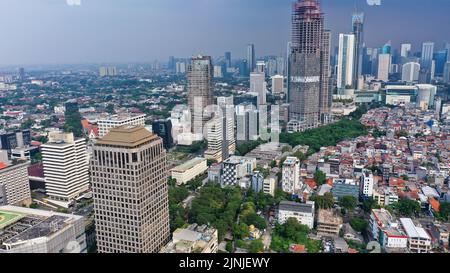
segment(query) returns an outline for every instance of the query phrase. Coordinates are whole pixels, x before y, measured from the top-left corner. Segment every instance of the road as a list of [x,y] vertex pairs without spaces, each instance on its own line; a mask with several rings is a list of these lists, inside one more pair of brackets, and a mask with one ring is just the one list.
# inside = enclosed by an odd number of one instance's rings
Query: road
[[269,221],[269,212],[268,212],[264,214],[264,218],[266,222],[267,228],[266,226],[266,230],[262,236],[262,240],[264,244],[266,251],[269,251],[272,238],[271,233],[272,235],[272,231],[271,224]]

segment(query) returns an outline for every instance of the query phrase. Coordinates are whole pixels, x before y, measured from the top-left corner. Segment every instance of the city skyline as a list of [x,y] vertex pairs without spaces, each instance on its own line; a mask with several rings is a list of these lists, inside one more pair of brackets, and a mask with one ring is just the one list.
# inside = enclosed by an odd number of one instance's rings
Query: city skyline
[[[254,1],[221,0],[212,2],[203,0],[181,1],[176,0],[164,1],[151,1],[133,0],[127,3],[101,0],[82,1],[80,6],[71,6],[65,1],[24,1],[1,0],[0,5],[11,11],[0,19],[0,23],[5,26],[9,42],[0,44],[0,65],[67,64],[106,62],[142,62],[167,59],[171,55],[187,57],[201,53],[205,55],[222,56],[225,51],[231,51],[233,57],[244,58],[246,54],[246,45],[250,43],[255,44],[256,56],[284,54],[287,42],[291,40],[289,28],[291,19],[290,14],[292,0],[278,0]],[[365,0],[344,0],[337,3],[330,0],[319,1],[326,15],[325,28],[332,30],[332,47],[336,46],[339,33],[351,33],[351,17],[356,5],[365,15],[366,43],[368,47],[377,47],[383,45],[387,40],[392,40],[393,47],[398,48],[401,43],[413,43],[413,52],[419,51],[422,42],[434,41],[438,50],[449,37],[442,37],[442,33],[449,33],[444,28],[450,26],[450,19],[441,7],[449,5],[445,0],[438,0],[425,4],[420,0],[411,0],[407,6],[400,0],[382,1],[381,6],[369,6]],[[410,27],[416,16],[429,19],[418,21],[416,26]],[[206,33],[211,39],[201,39]],[[204,21],[213,22],[203,25]]]

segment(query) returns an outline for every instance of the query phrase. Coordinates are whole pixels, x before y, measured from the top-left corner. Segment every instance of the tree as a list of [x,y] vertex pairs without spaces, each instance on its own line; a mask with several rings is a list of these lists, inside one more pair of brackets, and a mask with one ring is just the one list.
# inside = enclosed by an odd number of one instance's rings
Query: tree
[[228,253],[232,253],[234,252],[234,248],[232,242],[227,242],[226,245],[226,249]]
[[396,209],[400,214],[401,215],[406,217],[410,217],[420,212],[420,204],[416,201],[407,199],[403,199],[398,202],[398,203],[394,205],[394,209]]
[[363,219],[357,218],[353,218],[352,220],[351,218],[350,224],[353,229],[358,232],[361,232],[365,231],[368,225],[367,221]]
[[440,210],[439,215],[443,220],[448,221],[448,219],[450,215],[450,203],[448,202],[441,202],[440,205]]
[[314,178],[318,185],[322,185],[325,184],[326,180],[326,174],[320,170],[317,170],[314,175]]
[[368,197],[370,198],[364,200],[362,204],[362,207],[365,212],[368,213],[372,211],[372,209],[374,209],[377,204],[375,200],[371,197]]
[[345,196],[341,199],[340,204],[340,205],[346,209],[346,210],[353,211],[357,205],[358,201],[354,196]]
[[240,223],[238,224],[234,224],[233,229],[233,233],[236,238],[241,239],[248,238],[250,234],[249,231],[249,226],[244,223]]
[[334,203],[334,198],[332,194],[333,193],[328,192],[321,196],[317,195],[312,197],[311,200],[316,202],[317,207],[318,207],[322,209],[328,209],[333,207]]
[[253,240],[250,244],[248,249],[250,253],[258,253],[264,251],[264,245],[262,241],[263,240]]

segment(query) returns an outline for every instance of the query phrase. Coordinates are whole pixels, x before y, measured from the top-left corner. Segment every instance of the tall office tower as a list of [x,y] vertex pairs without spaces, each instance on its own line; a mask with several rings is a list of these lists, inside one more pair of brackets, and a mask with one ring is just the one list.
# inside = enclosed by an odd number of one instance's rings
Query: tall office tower
[[257,103],[259,109],[259,105],[265,105],[266,103],[266,96],[267,88],[265,78],[265,74],[262,72],[253,72],[251,73],[250,74],[250,92],[253,92],[258,94],[258,98]]
[[176,67],[176,63],[175,58],[174,56],[170,56],[169,58],[168,65],[168,70],[175,71]]
[[296,193],[301,187],[300,182],[301,184],[300,177],[300,161],[295,157],[287,157],[283,164],[282,171],[282,189],[284,192],[291,193]]
[[278,94],[282,94],[284,91],[284,77],[281,75],[276,75],[272,77],[272,94],[274,95]]
[[266,73],[266,63],[263,61],[257,61],[255,71],[253,72],[262,73]]
[[445,45],[445,49],[447,52],[447,62],[450,62],[450,42],[446,42]]
[[416,82],[419,80],[420,64],[418,63],[413,62],[409,62],[409,63],[404,64],[402,68],[402,81],[413,83],[411,82]]
[[259,136],[259,115],[258,110],[255,109],[254,105],[250,104],[241,104],[236,106],[236,114],[237,136],[237,141],[241,141],[258,140]]
[[380,80],[387,82],[389,79],[389,74],[391,63],[391,55],[389,54],[380,54],[378,57],[378,67],[377,78]]
[[353,70],[353,85],[356,89],[358,78],[362,75],[363,65],[363,58],[364,36],[364,13],[355,11],[352,16],[352,30],[354,37],[354,41],[355,45],[354,47]]
[[286,65],[285,61],[285,58],[281,57],[277,57],[276,62],[277,62],[277,66],[276,73],[280,75],[285,75],[285,69],[286,71],[285,67]]
[[161,119],[163,120],[158,120],[153,122],[152,125],[152,132],[162,138],[164,147],[167,150],[171,148],[173,144],[172,127],[172,123],[170,119],[165,119],[167,120]]
[[371,74],[374,76],[376,76],[378,72],[378,60],[380,53],[380,49],[376,48],[373,48],[371,51],[371,58],[370,56],[372,66],[371,69]]
[[204,153],[204,158],[214,160],[218,162],[222,162],[224,158],[223,157],[224,144],[223,140],[224,133],[223,128],[224,130],[224,125],[223,116],[218,115],[214,115],[205,125],[205,138],[207,142],[207,149]]
[[111,67],[100,67],[99,69],[99,73],[100,77],[112,76],[116,76],[117,74],[117,68],[113,66],[109,66]]
[[355,35],[351,34],[339,34],[339,50],[338,57],[337,80],[337,86],[339,94],[343,94],[343,90],[347,89],[347,87],[352,87],[356,88],[353,78],[355,76],[354,71],[355,67],[353,66],[356,64],[354,60],[355,54]]
[[224,56],[226,65],[226,68],[231,68],[232,64],[231,66],[231,52],[225,52]]
[[256,56],[254,44],[248,44],[247,47],[247,72],[250,73],[254,71],[255,71],[256,65]]
[[388,54],[392,55],[392,50],[391,41],[388,41],[382,48],[382,54]]
[[444,67],[444,73],[443,78],[445,83],[450,83],[450,61],[446,63]]
[[191,113],[192,132],[199,135],[203,134],[203,127],[210,117],[203,112],[208,105],[213,105],[213,68],[211,58],[210,56],[200,56],[192,58],[191,63],[188,67],[187,76],[188,103]]
[[89,174],[88,157],[85,138],[74,138],[73,133],[54,132],[50,132],[48,138],[48,142],[41,146],[42,152],[46,194],[52,199],[65,202],[69,202],[84,192],[88,190],[89,186]]
[[319,4],[316,0],[299,0],[293,4],[292,25],[292,42],[289,60],[288,95],[288,101],[290,104],[289,119],[298,121],[301,130],[317,127],[319,125],[320,107],[320,96],[323,79],[323,61],[324,47],[323,43],[324,33],[324,17]]
[[401,57],[406,58],[410,57],[412,45],[409,43],[405,43],[407,44],[401,44]]
[[433,59],[435,62],[435,70],[434,72],[436,76],[443,76],[444,68],[445,64],[447,61],[447,50],[442,50],[433,54]]
[[22,67],[20,68],[19,69],[18,75],[19,81],[23,82],[24,80],[25,82],[25,77],[26,77],[25,73],[25,69]]
[[332,89],[331,63],[331,31],[327,30],[324,30],[323,35],[321,62],[321,80],[319,104],[320,110],[319,108],[321,122],[325,124],[331,121]]
[[163,141],[156,135],[151,133],[142,126],[127,125],[113,129],[105,136],[97,141],[93,148],[93,156],[91,160],[92,183],[95,217],[97,246],[100,253],[156,253],[167,243],[170,235],[167,178],[166,152],[163,146]]
[[424,42],[422,46],[421,64],[421,68],[423,69],[430,70],[432,65],[433,56],[434,50],[434,42]]
[[234,96],[228,97],[217,97],[217,104],[222,111],[223,119],[223,141],[222,156],[224,160],[230,155],[234,154],[236,150],[235,128],[235,117]]

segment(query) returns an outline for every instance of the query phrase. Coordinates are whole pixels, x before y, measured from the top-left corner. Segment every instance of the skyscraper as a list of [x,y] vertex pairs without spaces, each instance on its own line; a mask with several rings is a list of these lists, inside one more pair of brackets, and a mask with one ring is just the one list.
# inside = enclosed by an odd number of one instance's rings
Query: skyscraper
[[339,34],[339,45],[338,62],[337,79],[337,83],[338,93],[341,94],[342,90],[347,88],[347,86],[351,86],[355,87],[353,77],[355,76],[354,71],[356,62],[354,61],[355,53],[355,35],[351,34]]
[[288,101],[290,104],[290,119],[298,121],[302,130],[319,126],[321,89],[324,84],[324,68],[323,66],[325,58],[323,41],[324,39],[324,17],[319,4],[316,0],[299,0],[293,4],[292,25],[292,41],[289,60],[289,70]]
[[401,57],[406,58],[408,58],[410,55],[411,50],[412,46],[411,44],[407,43],[405,44],[401,44]]
[[392,54],[391,50],[392,51],[391,41],[388,41],[382,48],[382,54]]
[[352,16],[352,30],[354,37],[354,41],[355,47],[354,45],[353,72],[353,85],[356,89],[358,78],[362,75],[363,65],[363,58],[364,36],[364,13],[362,12],[355,11]]
[[421,64],[421,68],[429,70],[431,69],[433,57],[434,49],[434,42],[424,42],[422,46]]
[[231,68],[231,52],[225,52],[224,57],[225,57],[226,67],[227,68]]
[[419,80],[420,64],[415,62],[410,62],[405,64],[404,64],[402,68],[402,81],[408,82],[413,83],[411,82],[416,82]]
[[320,115],[319,117],[323,123],[328,123],[331,119],[332,92],[331,90],[332,86],[331,69],[331,31],[327,30],[324,30],[322,39],[323,39],[322,45],[321,64],[321,84],[320,89],[319,108]]
[[112,130],[94,145],[93,156],[91,160],[92,182],[94,201],[97,247],[100,253],[154,253],[159,251],[168,241],[170,235],[167,178],[166,155],[161,138],[151,133],[142,126],[125,125]]
[[254,71],[256,67],[256,57],[254,44],[248,44],[247,47],[247,72],[250,73]]
[[222,155],[224,160],[228,158],[230,154],[231,155],[235,153],[236,148],[235,129],[234,130],[235,124],[235,117],[234,96],[228,97],[217,97],[217,105],[221,108],[223,116],[223,144]]
[[377,78],[380,80],[387,82],[389,79],[389,73],[391,62],[391,55],[389,54],[379,54],[378,59],[378,69]]
[[172,129],[172,124],[170,119],[165,119],[167,120],[161,119],[163,120],[158,120],[153,122],[152,125],[152,132],[162,138],[164,147],[165,149],[169,149],[171,148],[173,144]]
[[191,63],[188,67],[187,76],[188,103],[191,113],[192,133],[201,135],[203,132],[203,127],[210,117],[203,112],[208,105],[213,105],[213,70],[212,61],[210,56],[202,56],[200,55],[191,59]]
[[257,93],[258,97],[257,104],[257,106],[266,104],[266,92],[267,90],[265,78],[265,74],[262,72],[254,72],[250,73],[250,92],[252,92]]
[[42,152],[46,192],[51,199],[65,202],[69,202],[84,192],[88,190],[89,186],[89,175],[88,156],[86,146],[86,142],[84,138],[74,138],[74,133],[53,132],[49,132],[49,141],[45,144],[41,146]]

